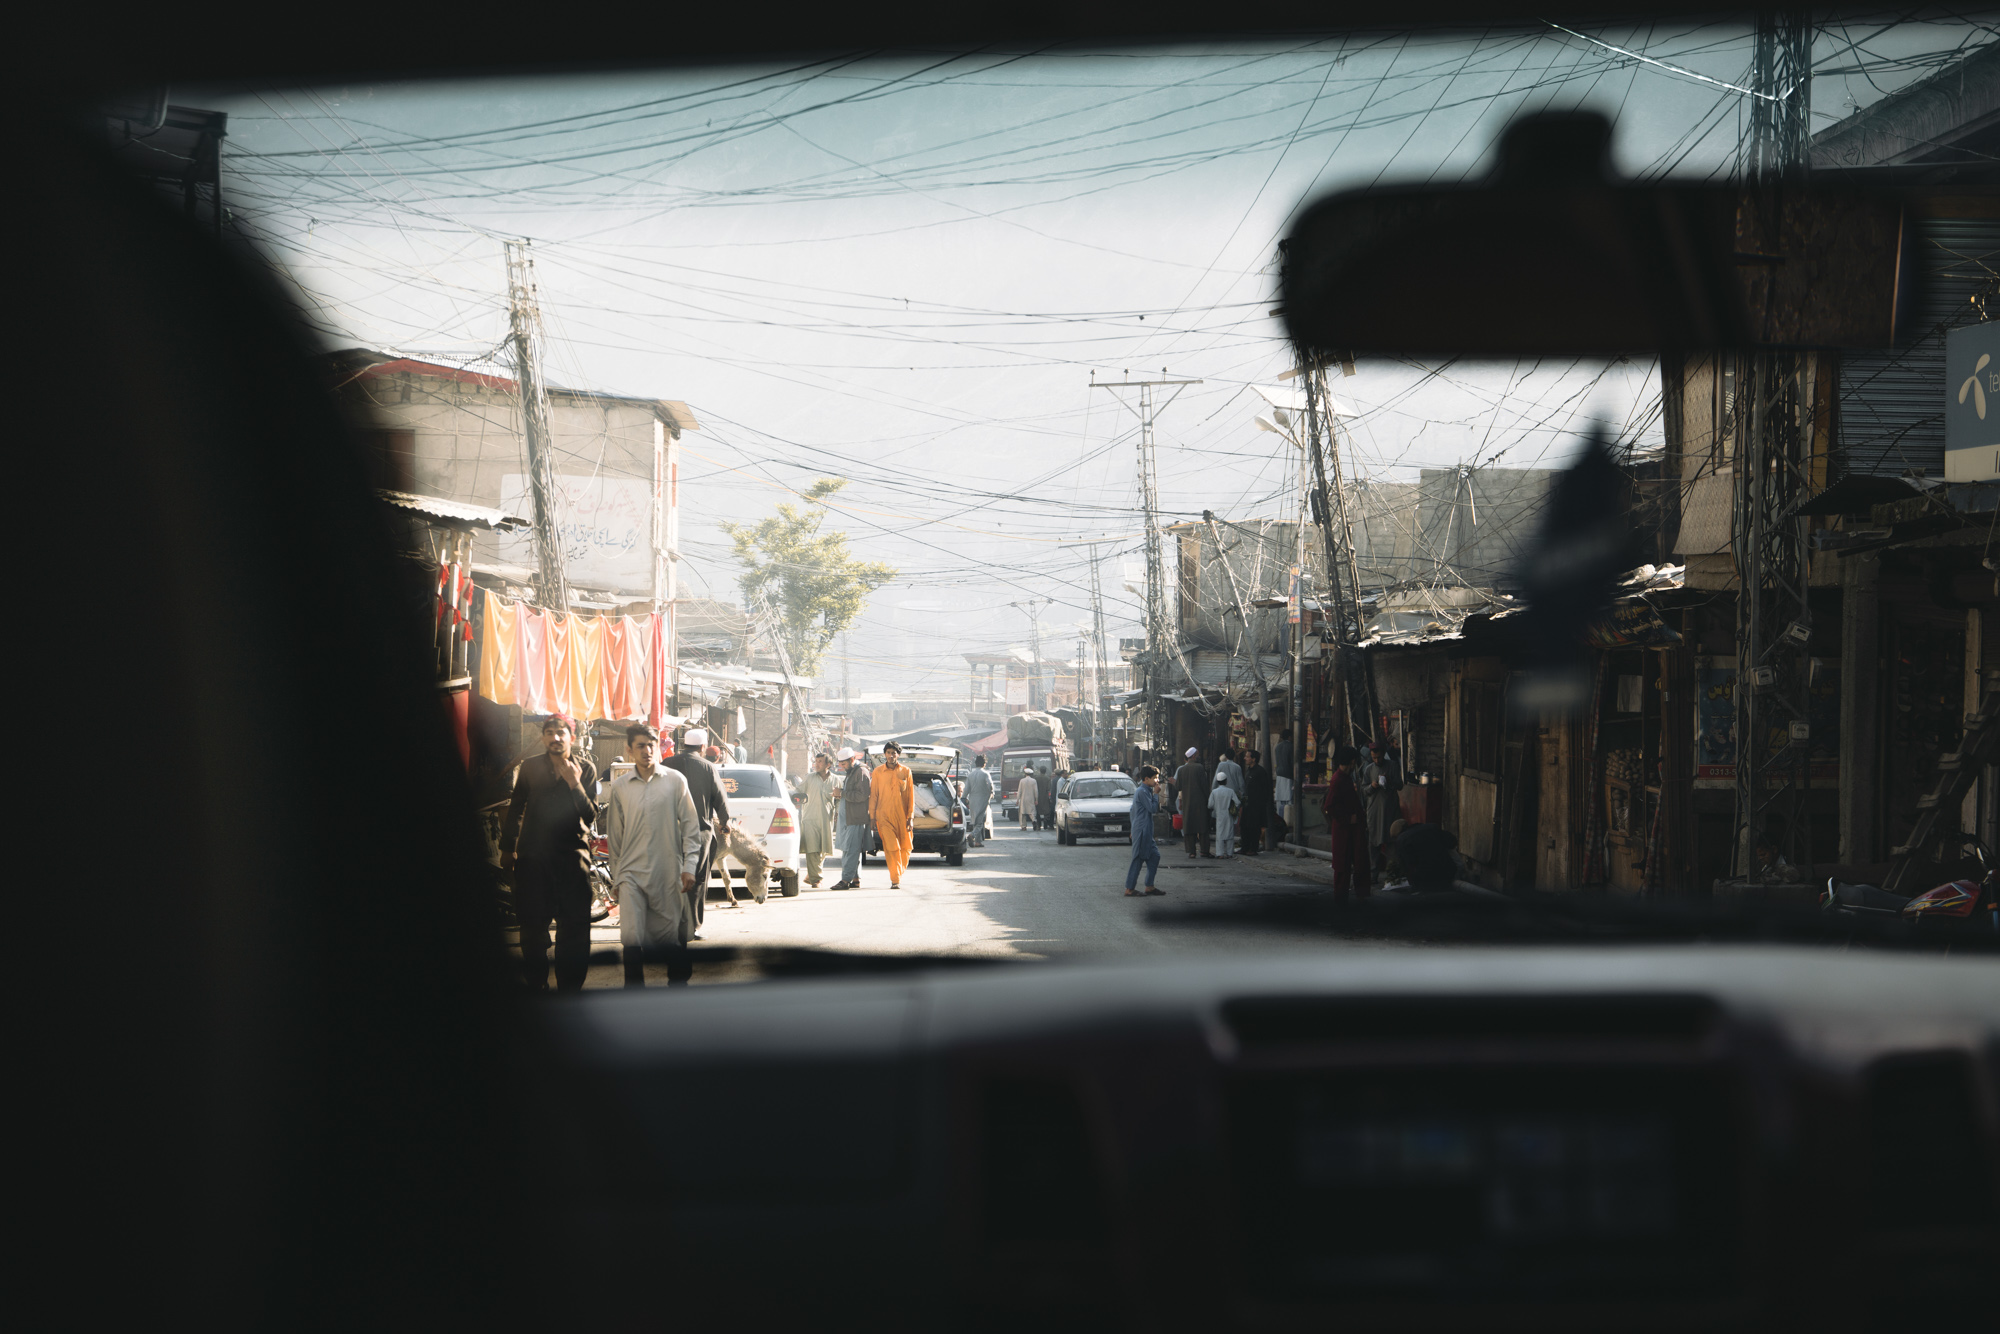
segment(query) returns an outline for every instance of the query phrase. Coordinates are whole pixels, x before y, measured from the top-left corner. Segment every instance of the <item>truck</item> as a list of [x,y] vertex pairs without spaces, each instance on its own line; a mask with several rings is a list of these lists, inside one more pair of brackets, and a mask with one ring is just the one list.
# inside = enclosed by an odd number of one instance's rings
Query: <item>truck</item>
[[1021,777],[1030,767],[1034,769],[1043,794],[1050,793],[1056,774],[1069,770],[1072,751],[1065,740],[1058,738],[1051,742],[1016,745],[1010,742],[999,752],[1000,806],[1002,819],[1019,819],[1017,793]]

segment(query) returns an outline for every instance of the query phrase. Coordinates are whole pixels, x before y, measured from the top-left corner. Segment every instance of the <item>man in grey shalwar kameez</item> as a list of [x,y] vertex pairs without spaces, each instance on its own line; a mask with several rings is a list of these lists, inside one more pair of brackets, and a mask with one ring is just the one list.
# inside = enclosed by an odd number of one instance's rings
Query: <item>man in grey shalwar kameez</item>
[[686,984],[694,971],[686,947],[695,930],[695,911],[691,899],[708,842],[686,780],[678,771],[658,765],[659,738],[650,726],[635,724],[627,730],[627,752],[636,767],[610,784],[606,829],[614,891],[618,899],[626,987],[644,987],[643,963],[648,956],[666,958],[669,984]]
[[800,806],[799,851],[805,862],[806,884],[815,888],[820,886],[823,858],[840,851],[835,836],[839,821],[836,809],[840,795],[839,785],[841,780],[832,775],[832,755],[822,753],[815,757],[812,769],[803,780]]
[[1357,780],[1365,806],[1370,852],[1371,869],[1379,873],[1386,868],[1391,826],[1401,817],[1399,794],[1403,782],[1399,763],[1386,753],[1386,744],[1379,740],[1370,743],[1370,761],[1360,769]]
[[995,786],[984,755],[975,758],[975,766],[966,777],[964,792],[968,810],[967,828],[971,846],[982,846],[989,832],[988,813]]

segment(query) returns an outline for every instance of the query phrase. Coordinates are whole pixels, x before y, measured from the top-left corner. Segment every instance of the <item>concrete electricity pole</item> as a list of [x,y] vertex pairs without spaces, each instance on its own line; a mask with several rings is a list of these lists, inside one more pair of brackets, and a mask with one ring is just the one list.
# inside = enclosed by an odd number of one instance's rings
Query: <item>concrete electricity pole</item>
[[[1128,378],[1118,382],[1095,382],[1093,373],[1091,387],[1112,390],[1135,388],[1139,389],[1137,412],[1140,420],[1139,451],[1139,492],[1144,524],[1147,570],[1147,664],[1150,743],[1155,752],[1172,748],[1172,738],[1167,735],[1166,709],[1155,678],[1174,632],[1166,610],[1164,586],[1164,563],[1159,525],[1154,440],[1154,422],[1158,411],[1163,411],[1184,388],[1203,381],[1182,379],[1132,380]],[[1155,404],[1153,389],[1165,386],[1176,387],[1165,403]]]
[[550,420],[539,350],[540,317],[532,261],[526,241],[504,242],[509,291],[510,343],[517,375],[527,451],[538,569],[537,591],[544,609],[567,613],[569,605],[559,503],[553,468]]
[[1105,735],[1105,704],[1108,670],[1100,566],[1096,544],[1091,545],[1091,603],[1093,654],[1093,691],[1090,701],[1093,710],[1092,723],[1093,756],[1100,765],[1108,759]]
[[1042,683],[1042,664],[1039,631],[1039,612],[1053,600],[1044,598],[1018,601],[1008,604],[1026,610],[1031,622],[1031,640],[1032,674],[1029,691],[1029,711],[1042,710],[1047,702]]
[[[1811,400],[1806,382],[1806,359],[1796,353],[1759,349],[1737,360],[1736,421],[1740,434],[1732,538],[1739,576],[1737,603],[1738,668],[1735,687],[1737,754],[1737,874],[1748,874],[1759,840],[1773,835],[1793,865],[1810,864],[1810,636],[1808,523],[1796,511],[1810,495]],[[1808,13],[1782,9],[1758,17],[1753,60],[1751,118],[1738,223],[1746,247],[1775,251],[1784,228],[1782,186],[1798,181],[1806,170],[1812,25]]]

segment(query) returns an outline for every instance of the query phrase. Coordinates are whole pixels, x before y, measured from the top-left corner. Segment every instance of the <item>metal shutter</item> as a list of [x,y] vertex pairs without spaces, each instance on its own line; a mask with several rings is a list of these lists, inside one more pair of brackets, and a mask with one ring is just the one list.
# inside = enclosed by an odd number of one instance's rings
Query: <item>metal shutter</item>
[[1898,476],[1915,468],[1937,478],[1944,473],[1943,413],[1945,332],[1975,320],[1971,298],[2000,274],[2000,219],[1920,219],[1916,224],[1919,259],[1928,287],[1908,327],[1915,337],[1908,347],[1897,351],[1841,355],[1835,464],[1838,475]]

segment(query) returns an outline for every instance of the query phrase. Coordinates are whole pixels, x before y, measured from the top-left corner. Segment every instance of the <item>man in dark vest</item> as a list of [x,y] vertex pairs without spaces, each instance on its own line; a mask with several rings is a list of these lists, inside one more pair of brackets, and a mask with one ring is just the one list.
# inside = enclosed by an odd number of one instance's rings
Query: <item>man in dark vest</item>
[[581,991],[588,969],[591,893],[589,879],[589,832],[596,815],[596,766],[575,747],[574,725],[559,713],[546,720],[541,733],[545,751],[519,764],[500,839],[503,868],[511,868],[524,978],[530,990],[543,991],[548,985],[549,921],[555,921],[555,972],[559,991]]
[[1208,801],[1212,786],[1212,771],[1201,762],[1199,748],[1190,747],[1186,752],[1184,764],[1175,772],[1174,785],[1177,801],[1176,809],[1182,816],[1182,830],[1185,850],[1191,859],[1198,855],[1213,858],[1213,833],[1210,826]]
[[1241,821],[1242,849],[1247,856],[1258,856],[1263,849],[1265,829],[1276,819],[1275,798],[1275,778],[1271,769],[1263,764],[1259,751],[1249,750],[1245,752],[1244,803]]
[[711,868],[725,836],[724,831],[730,817],[718,770],[699,753],[709,740],[706,729],[689,729],[683,736],[683,749],[666,755],[659,763],[678,772],[686,781],[707,838],[693,893],[694,923],[697,933],[703,921]]

